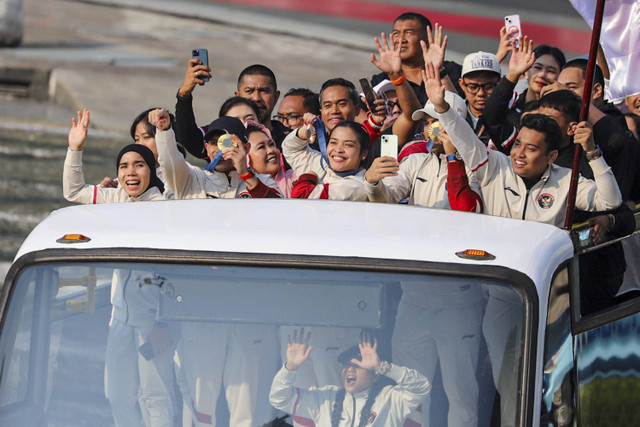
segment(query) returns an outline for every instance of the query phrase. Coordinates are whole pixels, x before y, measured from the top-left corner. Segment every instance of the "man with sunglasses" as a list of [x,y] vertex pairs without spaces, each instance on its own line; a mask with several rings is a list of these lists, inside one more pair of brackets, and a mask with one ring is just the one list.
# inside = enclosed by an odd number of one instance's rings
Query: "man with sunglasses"
[[[483,119],[482,115],[486,102],[501,78],[501,71],[498,59],[494,54],[480,51],[466,56],[463,63],[462,76],[459,80],[459,84],[465,95],[468,110],[467,121],[483,143],[491,148],[508,153],[517,133],[515,128],[504,124],[496,125],[490,129]],[[489,134],[500,135],[501,141],[492,141]]]

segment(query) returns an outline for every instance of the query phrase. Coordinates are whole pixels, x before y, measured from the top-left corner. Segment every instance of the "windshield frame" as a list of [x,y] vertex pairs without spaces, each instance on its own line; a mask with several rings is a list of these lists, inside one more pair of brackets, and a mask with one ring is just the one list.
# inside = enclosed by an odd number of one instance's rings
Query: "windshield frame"
[[317,269],[416,274],[431,274],[473,278],[508,284],[520,290],[524,302],[523,348],[522,369],[519,380],[524,385],[518,402],[517,415],[521,426],[531,425],[534,420],[536,364],[538,350],[539,303],[539,299],[536,287],[532,279],[523,273],[504,266],[466,263],[448,263],[390,259],[288,254],[243,253],[131,248],[97,248],[80,250],[74,249],[47,249],[25,254],[14,262],[7,275],[0,296],[0,328],[4,327],[8,305],[16,282],[24,269],[38,265],[59,263],[80,264],[101,262],[110,263],[116,262],[137,263],[171,263],[187,265],[212,265],[296,268],[297,269]]

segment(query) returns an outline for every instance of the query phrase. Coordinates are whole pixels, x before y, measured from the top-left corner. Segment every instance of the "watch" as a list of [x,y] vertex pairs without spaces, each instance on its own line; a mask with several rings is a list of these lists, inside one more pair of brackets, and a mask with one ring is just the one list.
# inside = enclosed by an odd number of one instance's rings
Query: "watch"
[[585,152],[585,157],[586,155],[587,160],[591,161],[592,160],[603,155],[603,153],[599,146],[597,145],[596,145],[594,150],[593,151],[589,153]]
[[447,161],[461,161],[463,160],[460,154],[457,151],[454,153],[446,156]]

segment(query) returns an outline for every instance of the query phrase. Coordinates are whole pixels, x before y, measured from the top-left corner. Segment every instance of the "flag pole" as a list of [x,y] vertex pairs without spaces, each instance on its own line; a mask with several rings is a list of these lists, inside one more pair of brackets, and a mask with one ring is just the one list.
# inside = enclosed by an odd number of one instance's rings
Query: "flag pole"
[[[585,75],[585,81],[579,121],[587,121],[590,104],[591,95],[593,84],[593,79],[601,30],[605,0],[598,0],[596,7],[588,59],[587,69]],[[580,144],[575,144],[571,178],[565,218],[564,229],[570,230],[573,217],[579,172],[579,167],[582,151]]]

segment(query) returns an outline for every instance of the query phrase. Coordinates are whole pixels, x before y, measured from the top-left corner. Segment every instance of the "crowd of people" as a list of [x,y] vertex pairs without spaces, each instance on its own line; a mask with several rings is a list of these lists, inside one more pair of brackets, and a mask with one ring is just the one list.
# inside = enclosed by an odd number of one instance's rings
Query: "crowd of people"
[[[150,108],[136,117],[130,129],[134,143],[123,148],[116,161],[117,179],[107,178],[98,185],[86,184],[82,170],[82,147],[87,138],[90,112],[86,109],[73,119],[63,177],[64,196],[67,200],[85,204],[203,198],[306,198],[398,203],[487,214],[564,226],[575,143],[582,147],[573,219],[590,223],[596,244],[608,233],[620,237],[635,230],[634,209],[640,201],[640,94],[630,96],[617,106],[607,100],[607,64],[596,68],[587,119],[580,121],[581,98],[587,76],[585,59],[567,60],[560,48],[536,44],[525,35],[515,39],[502,28],[497,53],[469,52],[461,65],[446,59],[447,38],[441,26],[414,12],[399,15],[390,34],[375,38],[376,53],[370,59],[380,72],[369,79],[378,98],[370,105],[352,82],[342,78],[329,78],[316,92],[307,88],[288,89],[274,114],[280,95],[274,74],[266,65],[250,65],[239,74],[236,93],[225,101],[215,118],[194,117],[194,91],[213,71],[197,59],[190,59],[176,99],[175,116],[162,108]],[[216,336],[215,343],[234,341],[239,348],[234,372],[244,372],[241,385],[225,391],[233,426],[255,425],[256,395],[262,393],[255,352],[241,350],[257,336],[282,341],[282,367],[275,377],[270,393],[272,406],[319,425],[398,425],[428,397],[435,357],[448,358],[444,337],[430,336],[430,316],[436,316],[432,306],[415,307],[416,301],[426,301],[425,288],[404,282],[392,340],[392,364],[379,359],[374,338],[359,339],[348,331],[314,328],[314,340],[359,343],[356,351],[325,364],[318,360],[314,386],[335,386],[322,392],[293,393],[297,371],[309,358],[309,336],[294,328],[279,336],[276,327],[197,324],[183,327],[181,341],[171,345],[165,335],[168,327],[155,321],[151,308],[138,315],[120,316],[119,300],[128,298],[153,307],[158,295],[127,296],[138,289],[124,285],[139,273],[119,271],[113,285],[117,288],[107,348],[107,393],[117,425],[139,425],[138,404],[147,425],[171,425],[174,414],[159,402],[174,399],[169,381],[171,357],[150,374],[144,363],[155,363],[132,351],[124,359],[124,348],[135,348],[153,334],[157,354],[179,353],[183,363],[177,379],[188,411],[185,425],[215,425],[215,408],[225,366],[204,366],[202,357],[190,354],[186,343],[204,335]],[[581,266],[581,277],[592,284],[581,289],[581,310],[585,315],[614,303],[625,271],[624,251],[618,242],[597,265]],[[469,382],[459,380],[459,371],[475,369],[478,343],[468,343],[470,351],[441,372],[450,403],[449,426],[477,425],[477,394],[469,393]],[[459,297],[470,303],[450,309],[480,319],[467,325],[480,325],[495,296],[470,295],[474,290],[443,287],[437,297],[445,307]],[[380,135],[396,135],[398,143],[398,157],[380,156]],[[373,397],[348,407],[343,400],[368,390]],[[410,344],[418,339],[432,339],[436,353]],[[188,163],[185,152],[208,162],[204,169]],[[481,330],[446,331],[450,334],[464,334],[481,339]],[[390,377],[396,385],[375,385],[379,376]],[[428,409],[423,402],[423,425],[428,425]],[[118,367],[129,365],[133,371],[124,376]],[[138,395],[148,396],[145,404],[138,403]],[[214,344],[206,353],[215,358]],[[503,76],[501,63],[509,69]],[[113,392],[125,388],[128,394]]]

